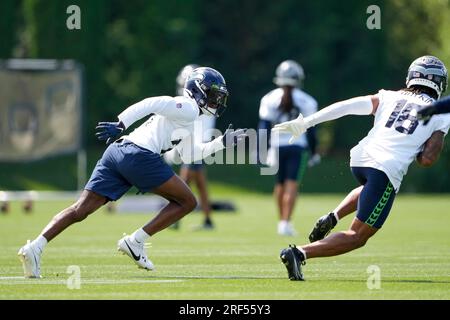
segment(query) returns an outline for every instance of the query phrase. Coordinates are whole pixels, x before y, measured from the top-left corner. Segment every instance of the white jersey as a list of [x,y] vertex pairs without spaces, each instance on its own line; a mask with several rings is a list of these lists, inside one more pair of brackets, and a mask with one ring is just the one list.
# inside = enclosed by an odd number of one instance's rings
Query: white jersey
[[[295,110],[289,114],[283,113],[278,109],[283,95],[283,88],[277,88],[266,94],[261,100],[259,114],[260,119],[270,121],[274,125],[297,118],[300,112],[305,117],[317,112],[317,103],[315,99],[298,88],[294,88],[292,92],[292,96]],[[282,133],[278,135],[278,140],[273,134],[271,137],[270,145],[275,148],[281,146],[285,146],[290,145],[289,140],[292,135],[288,133]],[[296,145],[307,148],[308,144],[306,135],[302,135],[294,141],[293,145]]]
[[196,143],[205,143],[211,141],[211,140],[214,135],[214,133],[216,118],[213,116],[203,114],[198,117],[198,118],[194,123],[194,132],[193,136]]
[[372,167],[382,171],[386,174],[397,192],[398,192],[403,176],[407,173],[408,167],[422,149],[424,144],[431,136],[436,131],[441,131],[446,135],[450,126],[450,115],[441,115],[432,117],[429,123],[425,125],[417,120],[417,111],[424,106],[433,102],[435,100],[424,94],[420,95],[406,91],[394,91],[380,90],[377,96],[379,97],[379,105],[375,114],[374,125],[366,137],[360,141],[358,145],[351,149],[350,153],[351,155],[350,166]]
[[174,97],[166,96],[159,96],[145,99],[129,107],[118,116],[125,126],[127,128],[136,121],[148,115],[153,115],[140,126],[128,135],[122,137],[132,142],[139,146],[155,153],[162,154],[174,148],[177,149],[183,161],[187,163],[200,160],[209,155],[224,148],[221,137],[217,138],[209,143],[200,143],[195,141],[194,134],[194,123],[199,117],[200,112],[195,100],[181,96]]

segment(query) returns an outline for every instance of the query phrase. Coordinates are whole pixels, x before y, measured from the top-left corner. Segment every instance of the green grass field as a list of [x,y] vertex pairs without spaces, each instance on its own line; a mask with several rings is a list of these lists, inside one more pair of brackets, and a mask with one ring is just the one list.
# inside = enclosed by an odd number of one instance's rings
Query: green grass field
[[[151,218],[153,214],[110,214],[102,209],[82,223],[73,226],[47,246],[42,262],[43,279],[23,279],[21,266],[16,254],[18,249],[28,239],[36,236],[54,213],[69,204],[64,202],[37,202],[34,214],[26,215],[21,212],[19,203],[12,203],[12,213],[0,217],[1,250],[0,255],[0,299],[251,299],[446,299],[450,299],[450,236],[448,229],[450,222],[450,196],[400,195],[383,229],[363,248],[342,256],[309,260],[304,269],[307,282],[292,282],[287,279],[287,273],[278,256],[281,249],[291,243],[301,244],[307,241],[307,236],[316,218],[334,207],[343,195],[306,195],[299,198],[294,222],[301,235],[294,238],[284,238],[276,234],[276,215],[274,202],[270,196],[229,190],[215,186],[214,199],[233,199],[239,210],[234,214],[217,213],[214,217],[217,227],[214,231],[193,231],[191,227],[201,222],[201,214],[193,213],[182,220],[180,231],[165,230],[151,239],[150,258],[156,266],[156,271],[149,272],[138,269],[128,257],[118,254],[115,244],[124,232],[130,233]],[[81,271],[81,289],[69,290],[66,280],[71,276],[66,272],[69,265],[78,265]],[[367,286],[367,268],[371,265],[379,266],[381,273],[381,288],[370,290]],[[345,229],[351,221],[347,218],[341,222],[338,229]]]

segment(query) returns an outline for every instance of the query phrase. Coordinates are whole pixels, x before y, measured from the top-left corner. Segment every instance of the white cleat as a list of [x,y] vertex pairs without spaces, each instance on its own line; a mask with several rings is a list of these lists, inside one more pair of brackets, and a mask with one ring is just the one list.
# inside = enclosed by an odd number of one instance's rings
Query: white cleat
[[297,231],[294,228],[291,222],[281,221],[280,221],[278,225],[278,234],[284,236],[295,236],[297,235]]
[[41,251],[33,246],[29,239],[26,245],[19,249],[18,255],[21,262],[22,262],[24,273],[25,278],[41,278],[40,271],[40,267]]
[[144,247],[144,243],[140,244],[132,240],[130,236],[127,235],[118,241],[118,251],[129,256],[139,267],[148,270],[154,270],[154,266],[152,262],[148,259]]

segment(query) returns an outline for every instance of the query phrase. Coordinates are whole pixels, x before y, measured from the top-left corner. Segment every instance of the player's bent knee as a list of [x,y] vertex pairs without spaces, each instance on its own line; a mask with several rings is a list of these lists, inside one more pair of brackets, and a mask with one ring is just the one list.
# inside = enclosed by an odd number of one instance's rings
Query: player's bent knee
[[364,246],[367,242],[368,238],[361,234],[357,233],[355,233],[352,238],[353,238],[353,243],[355,247],[355,248],[359,248]]

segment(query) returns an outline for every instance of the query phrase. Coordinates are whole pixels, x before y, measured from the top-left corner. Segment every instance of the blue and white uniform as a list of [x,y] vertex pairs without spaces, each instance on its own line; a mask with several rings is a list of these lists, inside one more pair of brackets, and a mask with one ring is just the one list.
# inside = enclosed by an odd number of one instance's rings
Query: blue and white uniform
[[[194,123],[194,132],[193,137],[196,144],[206,143],[212,140],[214,133],[216,118],[213,116],[202,114],[198,118]],[[202,170],[204,165],[202,160],[198,160],[191,163],[184,163],[183,166],[195,171]]]
[[[292,134],[286,133],[276,134],[270,134],[270,148],[268,152],[267,164],[273,166],[279,166],[277,181],[281,183],[288,179],[293,180],[297,180],[298,173],[303,152],[309,147],[308,143],[307,134],[303,134],[291,144],[288,143]],[[259,116],[262,123],[266,123],[265,126],[269,131],[274,125],[297,118],[300,113],[305,117],[317,112],[317,103],[315,99],[298,88],[293,88],[292,91],[293,108],[289,114],[282,112],[279,108],[283,94],[283,88],[277,88],[266,94],[261,100],[259,112]]]
[[450,125],[450,115],[437,115],[431,118],[430,122],[425,126],[417,120],[417,111],[435,101],[426,94],[417,94],[403,90],[395,91],[380,90],[378,94],[379,104],[375,114],[374,125],[366,137],[359,142],[350,152],[351,157],[350,164],[353,173],[357,179],[364,187],[359,199],[357,215],[358,219],[376,228],[381,228],[388,215],[396,194],[400,187],[403,177],[407,172],[409,166],[414,160],[432,134],[438,130],[447,135]]
[[200,112],[195,100],[181,96],[174,97],[166,96],[159,96],[145,99],[129,107],[118,116],[127,129],[136,121],[150,115],[149,119],[128,135],[123,136],[117,141],[109,146],[97,164],[91,177],[85,188],[104,196],[111,200],[117,200],[134,185],[141,193],[148,192],[164,183],[174,175],[173,171],[161,158],[162,154],[175,147],[184,163],[188,163],[200,160],[224,148],[221,136],[208,143],[197,143],[194,138],[194,123],[199,117]]

